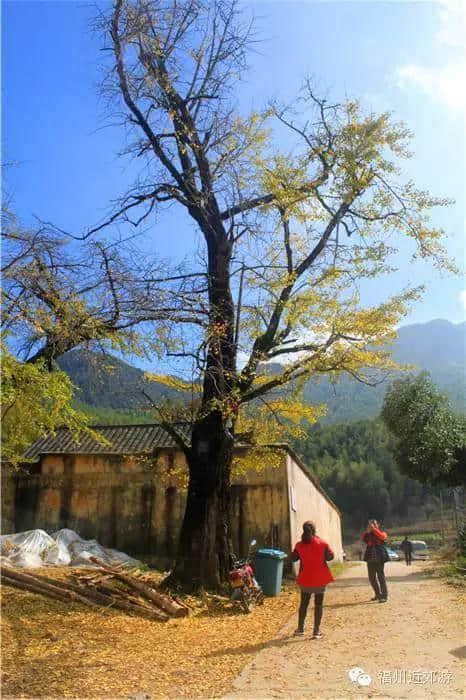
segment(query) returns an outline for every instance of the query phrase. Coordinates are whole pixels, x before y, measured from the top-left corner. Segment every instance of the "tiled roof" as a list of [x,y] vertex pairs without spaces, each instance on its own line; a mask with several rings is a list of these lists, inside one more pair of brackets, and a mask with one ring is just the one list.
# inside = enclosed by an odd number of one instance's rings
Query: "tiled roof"
[[[102,435],[108,442],[104,444],[100,443],[87,433],[82,433],[76,441],[72,432],[64,428],[60,429],[53,435],[48,435],[37,440],[24,452],[25,459],[37,461],[41,454],[153,454],[157,449],[175,447],[175,442],[159,424],[141,424],[139,425],[123,425],[89,426],[96,432]],[[188,438],[189,434],[188,425],[178,427]]]
[[[25,459],[37,461],[42,454],[101,454],[105,455],[116,454],[152,454],[159,449],[176,447],[175,442],[159,424],[140,424],[138,425],[101,425],[89,426],[95,431],[100,433],[110,444],[102,444],[95,440],[87,433],[83,433],[76,442],[73,438],[73,434],[66,428],[59,429],[54,435],[49,435],[39,439],[30,446],[24,454]],[[341,514],[338,508],[322,488],[312,472],[286,443],[275,443],[267,446],[281,449],[288,453],[331,505]],[[190,435],[190,426],[186,424],[178,424],[177,429],[189,439]],[[249,445],[242,445],[244,449]]]

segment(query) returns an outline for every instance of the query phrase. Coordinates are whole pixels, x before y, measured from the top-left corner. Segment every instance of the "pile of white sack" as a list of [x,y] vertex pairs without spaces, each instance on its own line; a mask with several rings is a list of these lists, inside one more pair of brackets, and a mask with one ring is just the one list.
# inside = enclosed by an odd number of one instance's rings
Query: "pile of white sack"
[[95,557],[109,565],[119,563],[129,567],[136,566],[141,563],[124,553],[113,549],[105,548],[95,540],[86,540],[82,538],[74,531],[70,529],[62,529],[49,535],[43,530],[38,529],[20,533],[0,536],[0,544],[1,550],[0,563],[10,567],[33,568],[48,566],[84,566],[97,567],[98,565],[90,561],[90,556]]

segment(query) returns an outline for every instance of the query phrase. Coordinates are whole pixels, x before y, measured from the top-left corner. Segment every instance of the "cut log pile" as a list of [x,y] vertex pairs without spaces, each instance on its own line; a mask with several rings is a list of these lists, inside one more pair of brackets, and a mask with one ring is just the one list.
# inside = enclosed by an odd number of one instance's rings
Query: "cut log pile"
[[190,608],[180,601],[158,591],[154,576],[142,573],[139,569],[125,570],[122,565],[110,566],[92,556],[91,561],[99,566],[90,573],[73,572],[74,581],[52,579],[43,575],[28,573],[6,566],[2,566],[2,585],[7,585],[31,592],[41,594],[65,602],[77,602],[93,607],[116,608],[148,619],[166,622],[172,617],[183,617],[189,614]]

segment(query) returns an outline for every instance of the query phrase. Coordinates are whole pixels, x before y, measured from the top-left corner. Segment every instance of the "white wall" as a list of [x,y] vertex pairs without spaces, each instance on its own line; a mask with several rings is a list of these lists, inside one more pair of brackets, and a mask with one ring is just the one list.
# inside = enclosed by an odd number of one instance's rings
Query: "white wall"
[[287,462],[288,495],[290,508],[290,520],[291,548],[301,538],[302,530],[302,524],[307,520],[313,520],[316,525],[316,534],[326,541],[334,551],[336,561],[343,561],[343,550],[340,514],[335,507],[318,489],[300,465],[288,453]]

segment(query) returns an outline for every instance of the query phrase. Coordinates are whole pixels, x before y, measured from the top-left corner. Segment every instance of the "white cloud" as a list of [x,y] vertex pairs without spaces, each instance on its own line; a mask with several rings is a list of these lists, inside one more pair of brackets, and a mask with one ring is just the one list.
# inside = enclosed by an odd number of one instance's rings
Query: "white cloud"
[[437,35],[437,39],[442,45],[463,49],[464,51],[466,30],[466,19],[465,4],[464,0],[438,0],[439,6],[439,22],[440,26]]
[[443,47],[445,54],[445,59],[441,67],[423,65],[414,63],[407,64],[398,68],[395,74],[396,84],[402,89],[419,89],[433,101],[442,104],[455,114],[460,115],[466,112],[465,86],[466,82],[466,2],[462,0],[437,0],[439,27],[436,37],[437,44]]
[[398,87],[405,89],[418,88],[432,100],[444,105],[454,112],[460,114],[466,111],[466,93],[465,89],[466,79],[466,61],[455,63],[450,63],[440,68],[431,68],[421,65],[409,64],[399,68],[396,74],[396,82]]
[[466,311],[466,289],[461,291],[460,296],[461,302],[462,302],[465,309]]

